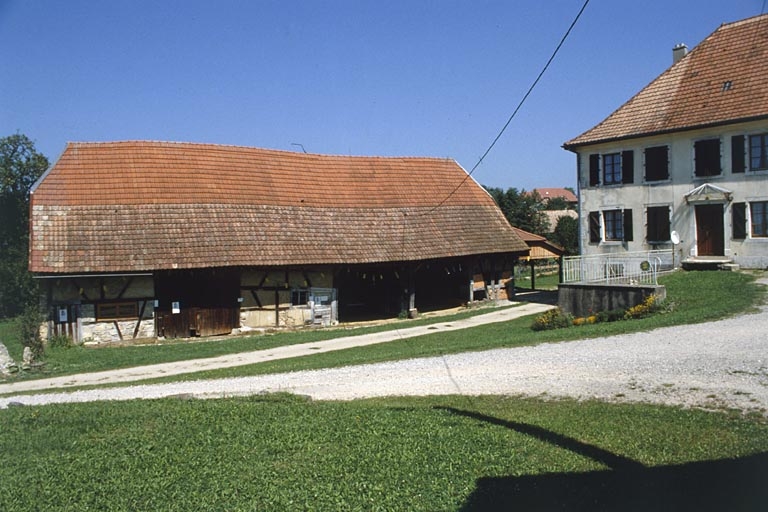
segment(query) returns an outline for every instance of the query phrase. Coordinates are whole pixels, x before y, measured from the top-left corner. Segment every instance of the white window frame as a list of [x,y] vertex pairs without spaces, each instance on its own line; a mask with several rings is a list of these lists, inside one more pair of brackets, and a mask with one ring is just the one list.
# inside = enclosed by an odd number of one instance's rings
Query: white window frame
[[[768,151],[768,132],[755,132],[753,133],[749,133],[745,135],[745,141],[744,146],[746,163],[745,167],[746,172],[752,174],[759,174],[761,173],[768,174],[768,167],[762,168],[752,168],[752,146],[751,141],[752,137],[760,136],[765,138],[766,146],[766,154]],[[768,162],[768,153],[766,159]]]
[[755,198],[753,199],[748,199],[746,202],[746,213],[745,211],[747,222],[747,238],[751,240],[762,241],[768,242],[768,234],[765,236],[755,236],[753,233],[752,206],[755,203],[766,203],[766,210],[764,215],[768,216],[768,198]]

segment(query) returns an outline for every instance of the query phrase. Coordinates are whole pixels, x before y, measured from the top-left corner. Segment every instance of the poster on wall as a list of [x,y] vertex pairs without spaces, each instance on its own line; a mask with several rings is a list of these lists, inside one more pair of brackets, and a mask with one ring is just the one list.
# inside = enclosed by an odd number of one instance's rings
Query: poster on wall
[[60,323],[66,323],[68,320],[68,312],[66,307],[59,307],[58,310],[58,318]]
[[179,314],[180,312],[180,303],[178,302],[172,302],[172,314]]

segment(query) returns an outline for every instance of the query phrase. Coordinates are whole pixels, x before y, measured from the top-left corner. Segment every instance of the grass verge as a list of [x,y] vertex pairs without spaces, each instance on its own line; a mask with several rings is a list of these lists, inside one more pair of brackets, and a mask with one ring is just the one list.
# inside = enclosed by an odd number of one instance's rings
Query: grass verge
[[[754,309],[766,299],[765,287],[754,282],[757,274],[726,272],[677,272],[659,279],[667,288],[668,307],[666,311],[643,319],[587,325],[565,329],[535,332],[530,329],[531,317],[458,331],[444,332],[376,345],[233,368],[146,381],[157,382],[253,375],[307,369],[314,369],[490,349],[598,337],[650,330],[655,328],[714,320]],[[45,371],[25,375],[21,378],[48,377],[199,358],[324,340],[339,337],[401,328],[443,321],[451,321],[488,311],[482,308],[451,316],[392,323],[373,327],[343,330],[320,330],[280,333],[271,335],[163,345],[93,348],[78,347],[47,350]]]
[[0,469],[0,509],[9,512],[27,510],[393,510],[429,511],[442,510],[748,510],[764,504],[768,494],[763,479],[768,469],[768,424],[757,418],[656,406],[488,397],[437,397],[364,400],[351,402],[312,402],[282,394],[244,398],[202,401],[177,399],[20,407],[1,410],[0,453],[5,454]]
[[535,332],[530,329],[532,317],[519,318],[508,322],[489,324],[464,330],[438,333],[375,345],[330,352],[304,357],[266,362],[258,364],[149,380],[145,383],[258,375],[291,371],[318,369],[482,350],[575,340],[646,331],[663,327],[709,321],[752,310],[764,301],[766,294],[765,287],[755,283],[755,276],[743,273],[713,272],[679,272],[664,277],[661,282],[667,287],[668,307],[666,311],[641,319],[587,325],[562,329]]
[[[45,368],[41,371],[19,374],[18,379],[31,379],[52,377],[161,363],[203,358],[305,343],[317,342],[337,338],[399,329],[463,319],[492,311],[491,307],[482,305],[445,316],[426,316],[412,320],[396,320],[378,325],[344,326],[336,328],[281,331],[258,335],[248,336],[206,338],[190,340],[170,340],[156,344],[120,345],[92,347],[77,346],[69,347],[47,347],[45,357]],[[18,334],[18,320],[0,321],[0,334],[7,333],[0,341],[5,341],[11,355],[17,360],[21,360],[23,349]]]

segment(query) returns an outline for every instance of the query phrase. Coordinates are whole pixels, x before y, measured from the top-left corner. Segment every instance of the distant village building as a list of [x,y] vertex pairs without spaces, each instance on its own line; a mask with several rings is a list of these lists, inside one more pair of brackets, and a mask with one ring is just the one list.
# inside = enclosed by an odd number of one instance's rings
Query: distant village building
[[551,199],[562,199],[570,207],[577,208],[578,200],[577,196],[570,190],[563,188],[537,188],[532,191],[538,194],[544,203],[548,203]]
[[581,253],[586,255],[675,248],[678,258],[688,262],[705,261],[733,262],[747,268],[768,268],[768,14],[721,26],[691,51],[681,44],[673,49],[673,65],[598,125],[564,144],[565,148],[577,154]]
[[105,143],[70,143],[49,171],[32,187],[31,199],[30,269],[42,281],[50,334],[65,334],[77,340],[108,341],[152,337],[180,337],[218,335],[249,328],[331,324],[340,321],[415,313],[417,309],[460,304],[472,300],[475,274],[481,274],[485,282],[495,283],[530,251],[485,190],[451,159],[331,156],[209,144],[128,141]]
[[547,217],[550,227],[550,231],[554,231],[561,217],[567,217],[575,219],[579,218],[578,211],[569,209],[567,210],[544,210],[543,212]]

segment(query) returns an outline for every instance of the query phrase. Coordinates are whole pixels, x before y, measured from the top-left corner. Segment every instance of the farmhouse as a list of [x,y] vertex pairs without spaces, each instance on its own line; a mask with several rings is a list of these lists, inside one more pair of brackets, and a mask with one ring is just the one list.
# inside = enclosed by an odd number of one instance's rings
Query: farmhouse
[[749,268],[768,268],[768,14],[721,26],[691,51],[681,44],[674,48],[672,66],[599,124],[566,143],[563,147],[577,154],[581,251],[582,255],[609,254],[675,248],[675,260],[687,265],[703,264],[738,265]]
[[489,196],[455,161],[449,159],[333,156],[211,144],[127,141],[100,143],[70,143],[53,166],[37,182],[31,192],[30,268],[43,282],[50,334],[65,334],[79,340],[107,341],[133,338],[206,336],[253,328],[330,324],[362,318],[412,315],[419,309],[455,305],[472,300],[474,275],[481,273],[486,282],[495,283],[528,249]]

